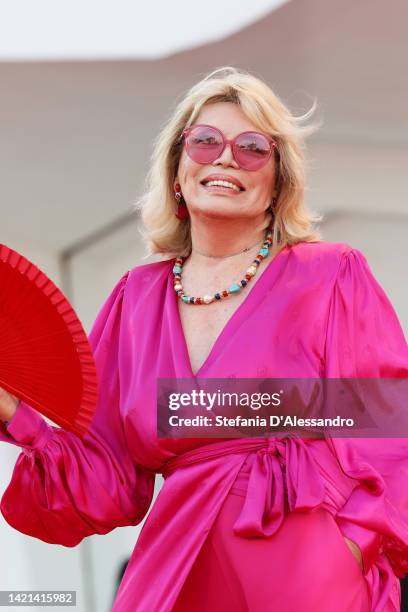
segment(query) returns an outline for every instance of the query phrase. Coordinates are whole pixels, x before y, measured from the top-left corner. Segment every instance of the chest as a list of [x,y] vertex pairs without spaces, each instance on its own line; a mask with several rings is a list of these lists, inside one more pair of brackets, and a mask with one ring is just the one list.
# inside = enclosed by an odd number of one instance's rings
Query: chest
[[190,364],[194,375],[205,362],[218,338],[245,298],[245,294],[239,294],[220,302],[214,302],[208,305],[193,305],[185,304],[179,299],[178,306],[181,324],[190,359]]

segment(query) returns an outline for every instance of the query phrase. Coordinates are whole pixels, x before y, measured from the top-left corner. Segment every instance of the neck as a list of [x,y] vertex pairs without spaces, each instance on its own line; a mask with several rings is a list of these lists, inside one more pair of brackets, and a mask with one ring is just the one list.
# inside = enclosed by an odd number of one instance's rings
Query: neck
[[192,250],[188,258],[189,265],[201,267],[214,268],[233,265],[244,260],[246,261],[256,254],[265,238],[270,219],[263,216],[255,220],[241,219],[230,219],[226,220],[212,219],[198,220],[191,218],[191,230]]

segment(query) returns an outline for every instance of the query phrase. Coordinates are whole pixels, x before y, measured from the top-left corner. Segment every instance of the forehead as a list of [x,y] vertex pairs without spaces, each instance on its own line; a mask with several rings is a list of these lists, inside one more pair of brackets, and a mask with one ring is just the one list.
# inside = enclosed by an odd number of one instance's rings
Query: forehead
[[219,102],[206,105],[202,108],[194,123],[197,124],[199,123],[208,124],[218,128],[228,137],[232,137],[241,132],[246,131],[259,131],[259,128],[245,115],[240,106],[236,104],[228,102]]

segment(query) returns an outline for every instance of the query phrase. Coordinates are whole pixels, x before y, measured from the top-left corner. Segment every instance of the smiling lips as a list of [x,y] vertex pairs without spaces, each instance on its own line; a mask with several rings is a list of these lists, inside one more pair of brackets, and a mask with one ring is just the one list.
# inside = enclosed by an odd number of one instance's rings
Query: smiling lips
[[227,192],[232,193],[239,193],[245,190],[242,184],[236,179],[232,177],[225,175],[214,175],[207,176],[201,183],[206,189],[211,190]]

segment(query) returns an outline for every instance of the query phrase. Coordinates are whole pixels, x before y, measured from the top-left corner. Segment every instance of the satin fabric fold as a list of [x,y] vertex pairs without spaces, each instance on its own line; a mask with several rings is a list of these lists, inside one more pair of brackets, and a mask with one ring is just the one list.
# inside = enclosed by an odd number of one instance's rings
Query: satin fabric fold
[[285,440],[268,439],[266,447],[258,450],[250,473],[246,497],[241,513],[234,526],[234,533],[243,537],[261,537],[270,536],[278,530],[288,511],[312,509],[323,503],[325,490],[318,470],[302,439],[289,438]]
[[[209,446],[225,444],[219,440],[158,438],[156,428],[156,400],[157,378],[192,377],[192,373],[173,286],[172,260],[138,266],[124,274],[104,303],[90,333],[100,385],[100,397],[92,425],[84,439],[50,425],[27,404],[21,403],[7,428],[0,422],[0,440],[22,447],[1,505],[2,516],[17,530],[50,543],[74,546],[90,535],[107,533],[116,527],[138,524],[147,515],[113,605],[113,612],[170,612],[231,489],[241,487],[246,501],[233,528],[245,544],[254,538],[268,545],[268,538],[277,536],[287,517],[308,515],[320,507],[331,513],[341,532],[360,547],[373,612],[397,612],[400,598],[398,577],[406,571],[408,554],[408,439],[271,440],[237,440],[234,452],[206,455]],[[258,273],[262,274],[221,332],[198,373],[203,378],[265,378],[408,377],[408,347],[393,307],[371,272],[363,254],[345,243],[305,242],[286,247]],[[155,475],[168,473],[163,486],[151,509]],[[281,598],[285,586],[271,578],[270,586]],[[307,560],[313,564],[313,548]],[[279,558],[279,550],[273,550],[274,558]]]
[[233,453],[239,453],[250,450],[255,451],[256,456],[250,474],[246,499],[240,515],[234,527],[234,532],[242,537],[269,536],[276,532],[288,511],[311,509],[323,503],[325,491],[318,467],[302,439],[289,436],[281,440],[273,438],[261,439],[236,439],[219,442],[215,441],[208,445],[179,456],[162,467],[163,476],[167,478],[177,469],[199,462]]

